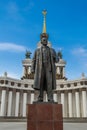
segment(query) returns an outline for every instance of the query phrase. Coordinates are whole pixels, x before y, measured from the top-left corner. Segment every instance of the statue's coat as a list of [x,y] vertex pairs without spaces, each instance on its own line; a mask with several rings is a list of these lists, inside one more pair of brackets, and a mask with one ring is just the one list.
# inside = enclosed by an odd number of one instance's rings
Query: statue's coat
[[[37,90],[41,89],[40,88],[41,73],[42,71],[42,47],[41,47],[37,49],[36,48],[32,62],[32,64],[31,71],[35,73],[34,76],[34,83],[33,88]],[[50,62],[51,64],[47,66],[47,67],[49,71],[52,71],[52,89],[56,89],[56,69],[55,65],[56,59],[56,53],[54,49],[48,47],[50,51],[50,56],[49,54],[50,57],[48,58],[52,61]],[[51,70],[50,70],[50,66],[51,66]],[[46,87],[45,88],[46,90]]]

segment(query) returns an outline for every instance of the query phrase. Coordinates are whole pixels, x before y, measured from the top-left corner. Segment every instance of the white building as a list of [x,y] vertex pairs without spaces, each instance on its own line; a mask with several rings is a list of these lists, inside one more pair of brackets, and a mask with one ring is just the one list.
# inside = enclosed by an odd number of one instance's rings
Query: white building
[[[32,58],[31,60],[28,51],[26,54],[26,58],[22,61],[23,67],[23,75],[21,79],[20,80],[11,78],[7,76],[7,75],[6,71],[3,77],[2,75],[0,78],[0,116],[5,116],[12,117],[10,116],[21,117],[26,117],[26,104],[28,103],[32,104],[33,102],[33,101],[37,100],[38,92],[32,89],[33,81],[33,76],[31,73],[31,66]],[[82,79],[72,80],[67,80],[65,77],[65,67],[66,63],[62,58],[61,54],[60,53],[57,55],[60,55],[60,59],[58,63],[56,63],[56,68],[57,66],[56,73],[56,89],[54,92],[54,100],[60,104],[60,103],[63,104],[63,117],[83,117],[87,117],[87,78],[85,78],[84,73],[81,78]],[[47,101],[47,97],[45,92],[44,95],[44,101]]]
[[[8,77],[7,73],[0,77],[0,116],[4,116],[11,117],[11,116],[16,117],[26,117],[26,104],[30,103],[31,105],[33,102],[33,101],[37,100],[38,92],[34,90],[33,89],[32,87],[34,79],[34,75],[31,74],[31,65],[32,59],[30,59],[30,52],[26,52],[26,58],[22,61],[23,67],[23,74],[21,79],[19,80]],[[67,118],[77,117],[75,118],[87,117],[87,77],[86,79],[83,73],[82,76],[80,79],[74,80],[67,80],[67,78],[65,76],[65,68],[66,62],[63,60],[61,52],[59,52],[58,55],[60,57],[58,63],[56,63],[56,89],[54,92],[54,101],[58,102],[60,105],[60,103],[63,104],[63,117],[69,117]],[[44,15],[43,32],[46,33],[46,13],[46,11]],[[47,101],[47,96],[45,92],[44,95],[44,101]],[[51,48],[50,43],[48,44]],[[38,45],[40,46],[40,41]]]

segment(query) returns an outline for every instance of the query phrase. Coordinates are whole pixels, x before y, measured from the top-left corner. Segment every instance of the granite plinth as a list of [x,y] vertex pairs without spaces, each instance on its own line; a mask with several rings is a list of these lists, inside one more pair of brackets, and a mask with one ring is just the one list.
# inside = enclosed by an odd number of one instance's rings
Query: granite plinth
[[36,103],[34,104],[27,104],[27,130],[63,130],[63,123],[62,110],[62,106],[61,104],[49,103],[42,103],[36,104]]

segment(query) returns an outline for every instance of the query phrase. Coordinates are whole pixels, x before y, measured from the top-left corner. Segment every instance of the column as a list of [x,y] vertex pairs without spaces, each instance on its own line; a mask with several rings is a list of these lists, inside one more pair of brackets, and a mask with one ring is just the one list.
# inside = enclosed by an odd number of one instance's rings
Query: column
[[34,99],[34,92],[31,92],[31,105],[33,103]]
[[1,97],[2,91],[0,87],[0,89],[0,113],[1,111]]
[[87,104],[86,97],[86,90],[82,90],[82,115],[83,117],[87,117],[87,115],[86,110],[87,112],[86,108]]
[[58,65],[57,68],[57,74],[60,74],[60,70]]
[[29,73],[30,75],[31,71],[31,66],[29,66],[28,74]]
[[72,90],[72,116],[75,117],[76,117],[76,110],[75,97],[75,90]]
[[58,102],[57,92],[54,92],[53,96],[54,102]]
[[15,112],[15,116],[17,116],[18,118],[19,112],[19,104],[20,92],[16,91],[16,101]]
[[69,112],[69,117],[73,117],[72,114],[72,92],[69,92],[68,95],[68,106],[69,110],[68,108]]
[[64,96],[64,92],[62,92],[61,95],[61,103],[63,107],[62,106],[63,110],[63,117],[65,117],[65,105]]
[[44,92],[43,101],[47,102],[48,101],[47,94],[48,93]]
[[80,103],[79,96],[79,92],[77,90],[75,93],[75,98],[76,102],[75,107],[76,105],[76,117],[80,117]]
[[57,92],[58,96],[58,103],[61,104],[61,95],[60,91]]
[[23,114],[23,90],[24,89],[20,90],[20,101],[19,105],[20,103],[19,108],[19,114],[21,118]]
[[26,110],[27,98],[27,93],[28,92],[24,91],[23,96],[23,117],[26,117]]
[[63,77],[65,77],[65,67],[63,65]]
[[23,71],[22,74],[23,72],[22,76],[25,76],[25,67],[23,65]]
[[5,116],[5,107],[6,103],[5,105],[6,97],[6,90],[2,90],[1,101],[1,109],[0,116]]
[[45,95],[45,101],[47,102],[48,101],[47,92]]
[[66,106],[64,108],[65,112],[65,116],[63,117],[68,117],[68,94],[66,89],[64,92],[64,97],[65,101],[64,99],[65,103],[64,105]]
[[8,101],[8,105],[7,116],[11,116],[12,103],[12,92],[13,91],[9,90]]
[[30,104],[31,104],[31,91],[29,91],[31,90],[27,91],[27,103]]
[[15,116],[15,112],[16,100],[16,89],[13,88],[12,97],[12,110],[11,115],[14,116]]

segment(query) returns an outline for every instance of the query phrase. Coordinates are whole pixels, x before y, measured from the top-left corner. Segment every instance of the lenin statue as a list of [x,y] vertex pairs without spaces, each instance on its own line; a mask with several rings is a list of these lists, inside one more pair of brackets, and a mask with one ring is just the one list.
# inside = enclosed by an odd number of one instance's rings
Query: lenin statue
[[47,33],[42,33],[40,37],[41,41],[41,47],[36,49],[34,55],[32,62],[31,72],[34,73],[34,83],[33,87],[34,89],[39,91],[38,103],[39,102],[43,102],[43,92],[46,91],[48,99],[48,102],[54,102],[53,97],[53,90],[56,89],[56,68],[55,64],[56,60],[56,54],[55,50],[49,47],[48,46],[48,37]]

